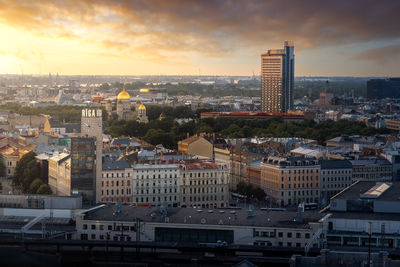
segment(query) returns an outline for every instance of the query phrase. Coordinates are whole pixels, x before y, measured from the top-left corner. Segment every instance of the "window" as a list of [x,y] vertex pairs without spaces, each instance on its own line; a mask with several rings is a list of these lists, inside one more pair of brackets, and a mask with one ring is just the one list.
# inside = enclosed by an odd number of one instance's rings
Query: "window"
[[112,230],[112,225],[108,225],[108,230]]
[[291,242],[287,242],[287,246],[290,247],[292,246],[292,243]]
[[96,225],[92,224],[91,226],[91,230],[96,230]]
[[287,235],[288,238],[291,238],[292,237],[292,233],[290,232],[288,232]]
[[104,225],[100,225],[100,230],[104,230]]
[[96,234],[92,234],[91,237],[91,239],[96,239]]
[[87,230],[87,224],[83,224],[83,229],[86,230]]
[[296,233],[296,238],[301,238],[301,233]]
[[309,239],[310,238],[310,234],[308,233],[306,233],[305,236],[306,239]]
[[283,232],[278,232],[278,237],[283,237]]

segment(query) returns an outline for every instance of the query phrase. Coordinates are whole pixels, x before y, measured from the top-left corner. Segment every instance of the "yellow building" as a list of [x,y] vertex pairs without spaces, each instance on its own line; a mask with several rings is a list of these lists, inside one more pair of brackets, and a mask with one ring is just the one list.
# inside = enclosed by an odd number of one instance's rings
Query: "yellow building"
[[16,142],[19,142],[16,140],[10,140],[10,137],[8,143],[8,144],[0,148],[0,153],[2,157],[3,162],[6,168],[5,169],[5,176],[7,177],[11,177],[14,175],[16,166],[19,160],[26,154],[31,151],[37,146],[34,145],[22,146]]
[[320,162],[314,158],[292,157],[283,158],[277,157],[268,157],[263,160],[260,165],[261,169],[261,179],[260,183],[261,187],[267,194],[273,202],[283,206],[290,205],[295,205],[302,202],[309,203],[319,203],[320,193]]
[[213,144],[203,137],[198,135],[195,135],[181,141],[178,141],[178,151],[182,152],[189,155],[195,155],[203,157],[212,158],[213,156]]

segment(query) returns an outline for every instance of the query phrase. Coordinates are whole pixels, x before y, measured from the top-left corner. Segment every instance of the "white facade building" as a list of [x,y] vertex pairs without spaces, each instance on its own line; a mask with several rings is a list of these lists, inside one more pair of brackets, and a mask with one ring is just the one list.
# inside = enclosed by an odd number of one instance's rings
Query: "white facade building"
[[180,174],[179,165],[173,164],[156,164],[152,165],[146,164],[138,164],[133,166],[133,203],[140,205],[152,205],[150,204],[159,205],[166,203],[172,206],[177,206],[179,203],[179,184]]
[[223,164],[218,164],[211,162],[204,161],[202,162],[198,162],[181,164],[181,173],[180,190],[181,194],[180,205],[184,207],[209,208],[226,207],[228,206],[229,196],[229,174],[227,165]]

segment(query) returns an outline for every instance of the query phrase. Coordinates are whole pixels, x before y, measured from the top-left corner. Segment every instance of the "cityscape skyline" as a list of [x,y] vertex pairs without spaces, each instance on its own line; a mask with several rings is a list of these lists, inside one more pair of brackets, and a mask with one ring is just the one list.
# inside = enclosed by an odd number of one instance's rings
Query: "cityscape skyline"
[[[293,3],[290,8],[278,1],[261,2],[202,2],[158,1],[146,2],[138,1],[88,2],[60,1],[56,3],[45,1],[30,3],[26,1],[3,1],[0,10],[0,33],[9,40],[0,44],[0,73],[33,74],[59,73],[63,75],[147,75],[151,74],[170,75],[251,75],[259,75],[259,65],[258,56],[269,48],[279,46],[283,40],[293,40],[296,44],[296,76],[395,76],[400,73],[395,66],[399,56],[400,44],[398,22],[395,12],[400,5],[395,1],[385,1],[386,4],[360,1],[325,3],[316,2],[302,3]],[[336,20],[336,14],[342,15],[340,20]]]
[[0,254],[0,266],[67,266],[79,264],[98,266],[132,265],[145,266],[400,266],[400,67],[400,37],[399,18],[400,2],[392,0],[317,1],[245,0],[89,0],[0,0],[0,106]]

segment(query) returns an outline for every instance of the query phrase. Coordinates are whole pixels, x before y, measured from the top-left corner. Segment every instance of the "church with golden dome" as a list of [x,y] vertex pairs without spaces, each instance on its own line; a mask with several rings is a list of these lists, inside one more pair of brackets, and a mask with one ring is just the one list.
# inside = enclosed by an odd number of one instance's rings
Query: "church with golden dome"
[[118,95],[117,98],[116,108],[119,121],[120,120],[133,120],[135,119],[135,115],[131,108],[130,96],[128,92],[125,89],[125,85],[123,89]]
[[148,119],[146,113],[146,108],[143,104],[142,102],[136,103],[136,111],[132,111],[131,106],[131,98],[130,94],[126,91],[125,86],[124,86],[122,91],[118,94],[117,98],[116,109],[119,121],[120,120],[136,120],[143,123],[147,123]]
[[138,108],[137,119],[138,122],[147,123],[148,123],[148,118],[146,114],[146,108],[141,101],[140,104]]

